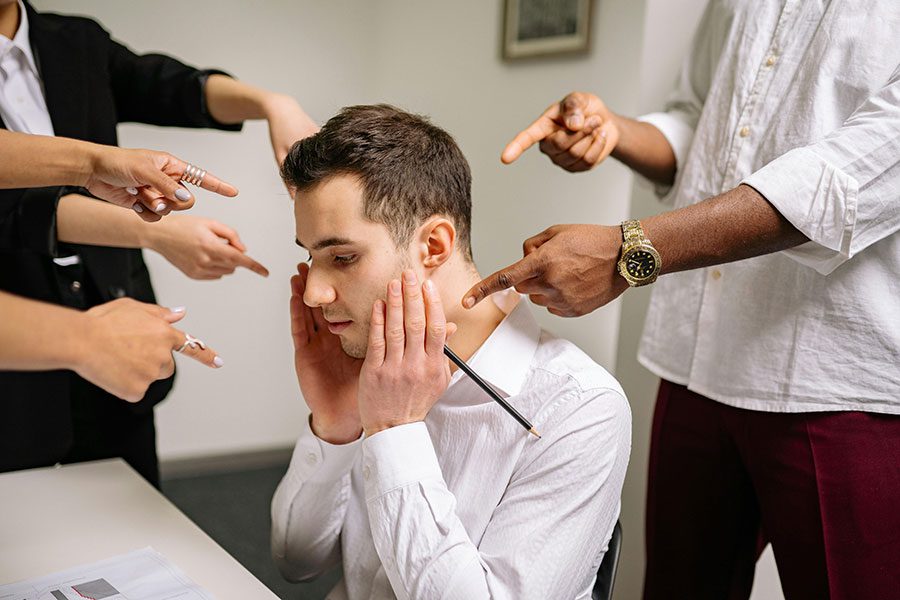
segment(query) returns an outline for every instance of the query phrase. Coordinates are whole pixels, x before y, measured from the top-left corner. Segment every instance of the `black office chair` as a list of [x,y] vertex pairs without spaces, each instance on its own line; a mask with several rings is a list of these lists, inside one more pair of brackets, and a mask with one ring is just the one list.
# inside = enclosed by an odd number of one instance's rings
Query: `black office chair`
[[611,600],[621,550],[622,536],[622,529],[618,520],[615,525],[607,551],[602,560],[592,592],[592,600]]

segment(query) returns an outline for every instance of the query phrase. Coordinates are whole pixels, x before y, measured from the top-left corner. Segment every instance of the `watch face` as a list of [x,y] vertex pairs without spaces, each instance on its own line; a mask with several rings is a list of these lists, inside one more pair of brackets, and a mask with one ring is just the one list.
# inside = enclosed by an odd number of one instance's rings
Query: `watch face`
[[656,259],[651,253],[644,250],[637,250],[627,255],[625,266],[627,273],[632,277],[638,280],[648,278],[653,274],[657,267]]

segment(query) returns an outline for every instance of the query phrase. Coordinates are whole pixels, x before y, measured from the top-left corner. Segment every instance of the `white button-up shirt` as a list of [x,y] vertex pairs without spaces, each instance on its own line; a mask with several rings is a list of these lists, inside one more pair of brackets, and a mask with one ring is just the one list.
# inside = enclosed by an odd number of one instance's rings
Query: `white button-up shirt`
[[[328,598],[373,599],[508,599],[587,598],[619,512],[621,490],[630,450],[630,409],[615,379],[572,344],[541,332],[524,301],[513,308],[469,362],[473,369],[498,389],[543,434],[540,440],[529,434],[459,370],[425,421],[396,427],[346,445],[331,445],[318,438],[304,425],[288,471],[274,495],[272,507],[272,551],[281,571],[290,579],[309,579],[341,560],[344,577]],[[515,293],[497,296],[498,305],[519,301]]]
[[9,130],[40,135],[54,136],[54,131],[44,97],[39,74],[30,44],[28,21],[24,5],[19,1],[20,24],[12,40],[0,34],[0,116]]
[[666,198],[681,208],[745,183],[756,189],[811,241],[795,249],[711,268],[662,276],[655,286],[639,353],[640,361],[658,375],[721,402],[743,408],[779,412],[854,410],[900,414],[900,200],[900,3],[895,0],[713,0],[707,9],[667,111],[642,117],[659,128],[673,146],[677,160],[677,178]]

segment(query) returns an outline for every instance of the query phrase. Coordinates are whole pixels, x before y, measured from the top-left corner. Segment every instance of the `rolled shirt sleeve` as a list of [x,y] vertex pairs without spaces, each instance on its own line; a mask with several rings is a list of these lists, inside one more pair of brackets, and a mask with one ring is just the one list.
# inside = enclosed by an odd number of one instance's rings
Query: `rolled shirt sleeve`
[[[668,142],[672,149],[676,159],[676,174],[679,167],[685,163],[693,138],[697,120],[692,113],[680,110],[671,109],[667,111],[652,113],[641,116],[636,120],[653,125],[661,132]],[[662,202],[670,204],[672,200],[670,193],[674,187],[670,184],[663,184],[649,181],[639,175],[639,178],[652,186],[657,196]]]
[[791,258],[826,275],[870,245],[896,232],[900,226],[900,98],[900,66],[883,88],[865,101],[839,128],[813,144],[792,150],[775,159],[742,181],[762,194],[788,221],[809,238],[810,242],[784,252]]

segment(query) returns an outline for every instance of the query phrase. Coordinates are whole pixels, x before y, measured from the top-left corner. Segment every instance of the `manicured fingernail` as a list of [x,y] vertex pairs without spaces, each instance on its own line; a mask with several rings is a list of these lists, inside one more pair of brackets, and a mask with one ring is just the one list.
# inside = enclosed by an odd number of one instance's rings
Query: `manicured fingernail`
[[475,299],[473,296],[469,296],[471,297],[466,298],[463,303],[466,308],[472,308],[475,304]]
[[183,306],[178,306],[170,308],[172,309],[169,310],[174,313],[184,313],[187,309]]
[[134,196],[138,194],[138,190],[136,188],[132,187],[127,187],[126,190],[127,193]]
[[177,199],[185,202],[191,200],[191,195],[185,188],[180,188],[175,191],[175,195]]
[[144,212],[144,208],[140,203],[136,203],[132,205],[133,210],[137,213],[142,213]]
[[411,270],[405,270],[403,273],[404,282],[409,285],[412,285],[416,284],[417,280],[415,272]]
[[389,285],[389,289],[391,294],[396,296],[400,295],[401,291],[401,286],[399,280],[392,280]]
[[216,368],[220,368],[224,365],[224,361],[221,357],[217,356],[213,359],[213,363]]
[[426,291],[430,293],[434,291],[434,286],[433,282],[429,279],[424,282],[423,287]]
[[166,207],[166,205],[164,202],[160,201],[154,207],[154,211],[158,213],[163,211]]

